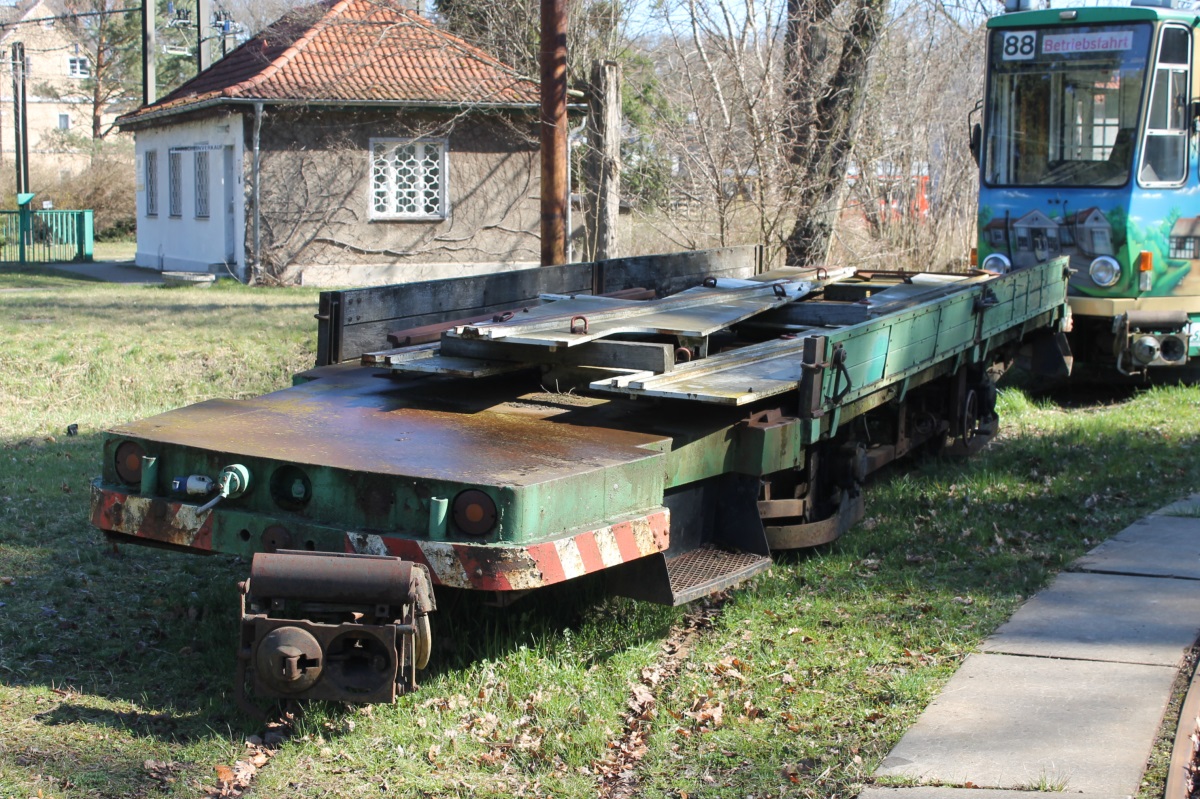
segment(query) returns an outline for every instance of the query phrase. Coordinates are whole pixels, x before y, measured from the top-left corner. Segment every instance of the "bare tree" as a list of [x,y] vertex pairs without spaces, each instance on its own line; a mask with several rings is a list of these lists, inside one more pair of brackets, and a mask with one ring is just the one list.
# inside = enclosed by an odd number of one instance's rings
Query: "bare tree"
[[[886,256],[916,265],[961,266],[973,244],[978,186],[976,165],[968,150],[968,116],[982,92],[983,15],[949,12],[939,3],[911,4],[893,20],[878,52],[878,66],[871,81],[863,117],[871,123],[861,126],[855,142],[856,160],[860,166],[851,189],[859,213],[846,215],[838,240],[859,257]],[[857,238],[853,227],[859,219],[869,234],[869,242]]]
[[[538,50],[540,43],[540,0],[435,0],[436,19],[454,33],[466,39],[526,75],[539,75]],[[568,78],[580,86],[587,81],[592,63],[597,60],[616,59],[624,55],[628,7],[616,0],[580,0],[571,3],[568,18]]]
[[124,13],[125,3],[120,0],[64,0],[65,16],[61,23],[80,49],[76,69],[85,76],[81,87],[89,98],[91,137],[95,140],[104,138],[113,128],[111,120],[118,112],[135,108],[140,95],[140,44],[139,19],[136,14]]
[[799,171],[792,157],[791,130],[793,115],[782,78],[785,67],[780,34],[785,25],[786,5],[770,0],[715,0],[705,3],[683,0],[676,5],[660,7],[661,36],[638,42],[652,58],[668,103],[651,105],[658,117],[652,146],[641,148],[669,162],[669,188],[663,213],[650,215],[662,235],[679,246],[700,247],[762,241],[773,259],[778,256],[795,217]]
[[852,155],[852,148],[868,87],[870,56],[882,34],[888,0],[788,0],[785,43],[786,85],[791,107],[789,138],[792,148],[792,161],[796,165],[797,219],[786,243],[789,264],[818,264],[827,261],[834,226],[846,195],[846,174]]

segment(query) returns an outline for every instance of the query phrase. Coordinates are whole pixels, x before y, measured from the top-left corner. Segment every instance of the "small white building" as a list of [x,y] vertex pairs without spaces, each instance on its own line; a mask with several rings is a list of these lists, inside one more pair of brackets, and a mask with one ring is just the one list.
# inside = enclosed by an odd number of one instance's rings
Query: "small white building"
[[117,119],[123,130],[135,132],[137,168],[137,264],[162,270],[210,272],[273,282],[368,285],[482,273],[535,263],[539,254],[538,86],[487,54],[390,0],[339,0],[294,10],[166,97]]
[[246,250],[245,141],[242,114],[228,114],[139,130],[136,135],[137,183],[137,239],[136,264],[166,271],[200,271],[245,278],[247,273]]

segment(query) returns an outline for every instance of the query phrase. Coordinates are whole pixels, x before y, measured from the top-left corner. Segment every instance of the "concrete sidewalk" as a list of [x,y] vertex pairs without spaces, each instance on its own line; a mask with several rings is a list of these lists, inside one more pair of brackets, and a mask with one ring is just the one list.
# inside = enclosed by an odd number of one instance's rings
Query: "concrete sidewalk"
[[867,788],[861,799],[1030,799],[1030,793],[1083,794],[1093,798],[1135,796],[1179,668],[1200,630],[1200,494],[1144,518],[1085,555],[1028,602],[971,656],[874,773],[881,782],[918,783],[928,787]]
[[161,272],[154,269],[136,266],[131,262],[121,262],[104,261],[88,263],[51,263],[42,265],[48,269],[69,276],[87,278],[112,283],[161,285],[164,281]]

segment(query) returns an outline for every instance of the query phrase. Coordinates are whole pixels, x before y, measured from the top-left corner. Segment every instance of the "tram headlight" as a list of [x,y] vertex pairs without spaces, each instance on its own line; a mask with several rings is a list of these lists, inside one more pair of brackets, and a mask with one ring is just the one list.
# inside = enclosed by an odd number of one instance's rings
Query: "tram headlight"
[[985,257],[981,265],[981,269],[990,272],[1001,274],[1005,274],[1011,270],[1012,266],[1010,259],[1004,255],[999,253],[993,253]]
[[1119,263],[1113,258],[1109,256],[1099,256],[1090,263],[1088,272],[1093,282],[1098,286],[1107,288],[1116,284],[1121,276],[1121,268]]

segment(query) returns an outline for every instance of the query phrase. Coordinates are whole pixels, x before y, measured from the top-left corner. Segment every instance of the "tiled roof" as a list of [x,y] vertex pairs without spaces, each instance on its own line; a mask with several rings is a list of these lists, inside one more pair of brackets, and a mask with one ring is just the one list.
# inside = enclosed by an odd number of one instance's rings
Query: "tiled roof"
[[381,0],[331,0],[291,11],[208,69],[156,102],[118,118],[121,124],[229,100],[260,100],[266,102],[329,102],[350,104],[517,105],[538,103],[538,86],[492,56],[439,28],[416,14]]
[[1200,217],[1191,217],[1189,218],[1180,218],[1174,224],[1170,232],[1170,236],[1175,237],[1195,237],[1200,236]]

